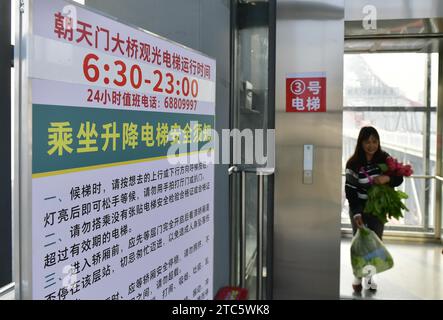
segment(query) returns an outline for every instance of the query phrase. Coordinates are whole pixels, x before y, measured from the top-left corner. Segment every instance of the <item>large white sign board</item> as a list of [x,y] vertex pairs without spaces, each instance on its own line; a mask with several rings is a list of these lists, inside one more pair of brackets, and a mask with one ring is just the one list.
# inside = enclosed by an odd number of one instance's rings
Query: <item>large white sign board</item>
[[[29,32],[26,39],[29,62],[26,80],[31,103],[21,104],[26,123],[32,123],[31,139],[25,141],[33,147],[23,155],[32,159],[31,197],[21,196],[20,208],[30,207],[29,219],[22,219],[22,223],[31,222],[32,226],[22,225],[22,230],[30,230],[32,245],[32,271],[20,277],[22,293],[34,299],[212,299],[213,292],[214,165],[197,161],[187,162],[210,144],[215,115],[215,88],[216,66],[215,61],[197,52],[139,29],[123,24],[80,6],[61,0],[28,1]],[[166,155],[172,147],[180,151],[172,164]]]

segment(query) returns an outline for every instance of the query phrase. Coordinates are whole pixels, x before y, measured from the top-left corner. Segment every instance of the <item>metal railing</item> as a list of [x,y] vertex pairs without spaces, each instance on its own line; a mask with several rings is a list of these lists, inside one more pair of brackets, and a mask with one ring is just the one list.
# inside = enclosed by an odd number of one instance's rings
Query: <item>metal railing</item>
[[[438,204],[441,200],[442,195],[438,194],[438,188],[435,189],[434,196],[435,201],[434,214],[434,230],[430,229],[426,224],[422,227],[418,226],[387,226],[385,230],[390,232],[394,235],[399,235],[403,238],[411,237],[416,239],[417,235],[413,233],[420,233],[420,237],[427,239],[431,237],[434,239],[440,239],[442,234],[442,212],[440,212],[440,206],[436,204]],[[409,177],[405,177],[406,179],[429,180],[435,180],[436,182],[443,183],[443,177],[436,175],[413,175]],[[428,217],[430,216],[429,209],[425,206],[425,216]],[[343,224],[342,222],[342,227],[349,228],[351,224]],[[342,173],[343,178],[347,174]],[[431,232],[428,231],[432,230]]]

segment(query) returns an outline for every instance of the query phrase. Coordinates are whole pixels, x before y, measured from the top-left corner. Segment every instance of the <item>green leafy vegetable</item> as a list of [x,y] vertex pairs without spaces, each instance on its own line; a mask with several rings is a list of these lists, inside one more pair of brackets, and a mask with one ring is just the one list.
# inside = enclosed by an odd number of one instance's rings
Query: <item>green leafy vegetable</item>
[[386,223],[388,219],[394,218],[398,220],[403,217],[402,210],[410,211],[409,210],[402,201],[403,200],[408,198],[407,194],[401,191],[397,191],[393,188],[387,185],[374,185],[369,188],[368,193],[368,199],[365,206],[364,212],[372,214],[376,216],[381,222]]

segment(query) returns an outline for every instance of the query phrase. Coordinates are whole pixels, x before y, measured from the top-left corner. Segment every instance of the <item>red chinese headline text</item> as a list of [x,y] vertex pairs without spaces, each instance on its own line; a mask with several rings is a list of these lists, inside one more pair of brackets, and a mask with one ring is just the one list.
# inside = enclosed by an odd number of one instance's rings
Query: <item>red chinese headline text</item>
[[109,30],[101,26],[97,26],[78,20],[77,21],[77,27],[74,31],[72,18],[62,15],[59,11],[53,16],[55,17],[54,32],[59,38],[71,42],[82,43],[90,47],[118,54],[133,59],[164,67],[175,71],[179,71],[187,74],[209,79],[211,78],[211,67],[206,64],[198,62],[175,52],[172,53],[167,50],[163,50],[157,46],[145,43],[129,36],[125,39],[122,39],[120,33],[113,33]]

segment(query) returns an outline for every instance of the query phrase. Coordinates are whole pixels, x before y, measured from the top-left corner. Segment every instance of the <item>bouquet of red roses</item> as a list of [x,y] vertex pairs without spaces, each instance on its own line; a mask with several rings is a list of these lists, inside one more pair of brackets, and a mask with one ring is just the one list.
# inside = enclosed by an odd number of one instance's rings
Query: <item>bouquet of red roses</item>
[[[402,191],[398,191],[388,185],[379,185],[373,183],[373,179],[369,179],[369,181],[372,185],[368,191],[368,199],[364,211],[366,213],[370,213],[376,216],[385,224],[391,218],[399,219],[403,217],[402,210],[410,211],[401,200],[407,199],[408,195]],[[412,175],[413,171],[411,165],[405,165],[392,157],[387,157],[386,162],[378,165],[383,174],[391,177],[396,176],[404,176],[408,177]]]
[[408,177],[412,175],[413,171],[411,165],[405,165],[396,159],[392,157],[387,157],[386,162],[386,164],[380,164],[378,165],[384,174],[390,176],[403,176]]

